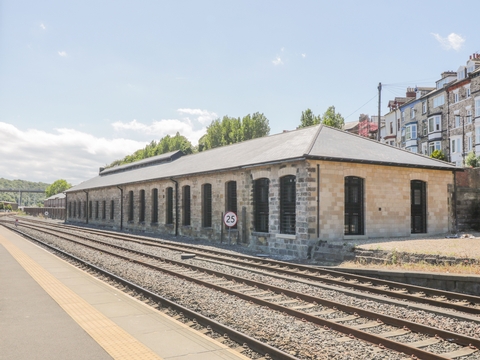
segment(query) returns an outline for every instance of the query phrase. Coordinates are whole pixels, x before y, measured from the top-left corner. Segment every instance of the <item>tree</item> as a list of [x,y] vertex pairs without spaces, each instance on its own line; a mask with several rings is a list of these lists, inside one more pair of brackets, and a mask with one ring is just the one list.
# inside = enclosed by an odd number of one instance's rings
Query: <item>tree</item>
[[480,163],[480,155],[478,158],[472,150],[466,157],[465,160],[465,165],[474,168],[479,167]]
[[270,130],[267,118],[262,114],[257,112],[251,115],[249,114],[243,117],[242,119],[225,116],[221,120],[219,119],[214,120],[207,128],[207,133],[199,139],[198,151],[202,151],[215,148],[248,140],[265,136],[269,134]]
[[63,179],[58,179],[60,180],[57,180],[46,188],[45,193],[45,194],[47,198],[54,195],[61,193],[66,190],[72,187],[72,185],[67,182],[67,181]]
[[312,111],[309,108],[304,111],[302,111],[302,114],[300,120],[300,124],[298,128],[302,128],[319,124],[321,123],[321,117],[319,116],[315,116]]
[[194,148],[190,141],[184,136],[183,137],[178,131],[175,136],[171,137],[170,135],[167,135],[161,139],[158,143],[154,140],[153,140],[142,149],[137,150],[133,154],[125,156],[123,159],[114,161],[110,164],[105,166],[105,168],[111,168],[111,167],[130,163],[154,156],[174,151],[179,150],[186,154],[190,154],[194,152]]
[[435,158],[436,159],[445,161],[445,154],[440,150],[434,150],[430,156],[431,158]]
[[340,129],[342,129],[344,125],[345,122],[343,117],[342,117],[340,113],[336,113],[335,111],[335,107],[334,106],[330,106],[324,114],[322,118],[322,124]]

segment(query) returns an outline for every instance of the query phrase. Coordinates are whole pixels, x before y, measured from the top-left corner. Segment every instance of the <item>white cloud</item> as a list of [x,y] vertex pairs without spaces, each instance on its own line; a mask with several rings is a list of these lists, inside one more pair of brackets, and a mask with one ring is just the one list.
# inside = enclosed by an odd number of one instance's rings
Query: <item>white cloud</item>
[[278,65],[282,65],[283,63],[282,59],[278,56],[271,62],[276,66]]
[[306,54],[304,53],[301,54],[302,58],[306,58]]
[[62,57],[67,57],[67,53],[64,51],[58,51],[58,55]]
[[458,51],[462,48],[464,41],[465,43],[465,38],[464,38],[457,34],[453,33],[452,33],[445,38],[441,37],[440,35],[436,33],[432,33],[432,34],[437,41],[441,44],[444,49],[448,50],[453,49],[457,51]]
[[33,129],[21,130],[10,124],[0,122],[0,159],[0,172],[2,176],[11,179],[20,179],[32,181],[40,181],[50,183],[60,178],[64,179],[73,184],[77,184],[97,175],[98,168],[130,154],[146,145],[147,141],[136,141],[122,138],[110,139],[96,137],[92,135],[72,129],[56,129],[52,132]]
[[45,30],[46,28],[46,26],[42,23],[41,22],[40,27],[41,29]]
[[58,128],[50,132],[34,129],[22,130],[11,124],[0,122],[0,174],[9,179],[20,179],[32,181],[40,181],[50,183],[60,178],[65,179],[74,185],[96,176],[100,167],[122,158],[145,146],[153,140],[157,141],[167,135],[173,136],[178,132],[187,138],[193,145],[197,145],[199,138],[206,133],[206,125],[218,117],[216,113],[200,109],[183,108],[177,110],[180,115],[178,119],[170,119],[154,120],[149,124],[134,120],[127,122],[118,121],[111,124],[115,131],[114,138],[97,137],[88,133],[69,128]]
[[210,112],[206,110],[196,109],[191,109],[186,108],[182,109],[177,109],[177,111],[181,114],[186,114],[193,115],[197,116],[197,121],[204,125],[210,124],[212,121],[218,118],[218,115],[214,112]]

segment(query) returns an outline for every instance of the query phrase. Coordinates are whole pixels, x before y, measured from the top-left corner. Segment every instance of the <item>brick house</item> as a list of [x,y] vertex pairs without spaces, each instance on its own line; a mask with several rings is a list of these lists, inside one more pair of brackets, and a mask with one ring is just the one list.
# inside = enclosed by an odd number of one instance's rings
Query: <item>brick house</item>
[[161,155],[135,163],[101,170],[99,175],[67,190],[67,223],[88,224],[121,230],[185,236],[207,239],[218,242],[226,240],[227,229],[223,223],[223,214],[230,210],[238,215],[238,223],[229,233],[235,241],[260,251],[306,258],[309,247],[319,242],[367,238],[445,233],[452,228],[451,192],[456,167],[450,164],[386,145],[354,134],[320,125],[252,140],[185,156],[179,151]]

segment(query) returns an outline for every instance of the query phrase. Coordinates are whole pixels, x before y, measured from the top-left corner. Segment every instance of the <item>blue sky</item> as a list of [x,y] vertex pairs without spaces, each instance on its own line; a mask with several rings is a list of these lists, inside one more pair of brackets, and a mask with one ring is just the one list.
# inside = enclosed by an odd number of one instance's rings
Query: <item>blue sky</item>
[[404,95],[407,86],[432,86],[444,70],[455,70],[465,64],[471,54],[480,51],[477,1],[305,1],[89,1],[42,1],[2,0],[0,4],[0,166],[0,178],[51,182],[62,177],[74,185],[95,175],[99,167],[123,157],[150,142],[179,131],[195,144],[212,120],[226,115],[240,117],[256,112],[264,113],[269,120],[272,134],[297,128],[302,111],[310,107],[315,114],[323,114],[332,104],[348,121],[356,121],[361,113],[377,115],[377,85],[382,81],[382,114],[386,113],[388,100]]

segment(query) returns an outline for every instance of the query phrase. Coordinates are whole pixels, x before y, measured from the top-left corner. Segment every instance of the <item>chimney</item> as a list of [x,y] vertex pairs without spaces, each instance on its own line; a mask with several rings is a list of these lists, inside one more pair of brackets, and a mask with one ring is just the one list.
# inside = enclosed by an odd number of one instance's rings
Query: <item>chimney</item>
[[416,97],[416,93],[414,89],[412,88],[407,88],[406,96],[407,98],[410,97]]

